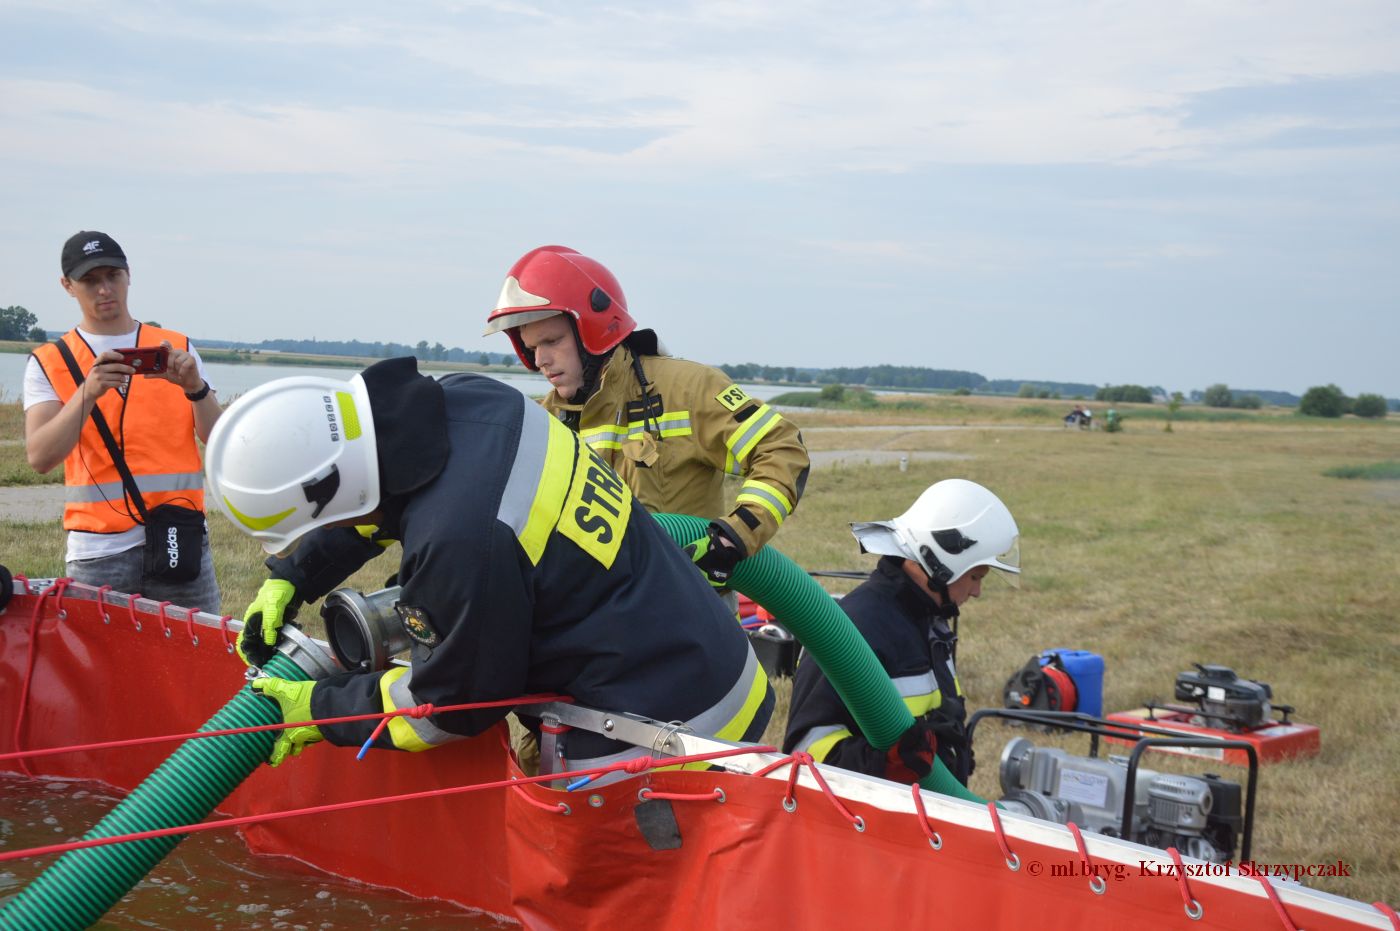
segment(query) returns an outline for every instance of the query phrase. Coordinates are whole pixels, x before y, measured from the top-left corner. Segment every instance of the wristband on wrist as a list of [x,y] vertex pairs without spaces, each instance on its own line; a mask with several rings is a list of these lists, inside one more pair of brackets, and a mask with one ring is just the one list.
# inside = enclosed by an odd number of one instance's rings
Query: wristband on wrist
[[190,402],[198,402],[204,399],[209,393],[211,389],[210,384],[205,380],[201,389],[193,393],[186,393],[185,396]]

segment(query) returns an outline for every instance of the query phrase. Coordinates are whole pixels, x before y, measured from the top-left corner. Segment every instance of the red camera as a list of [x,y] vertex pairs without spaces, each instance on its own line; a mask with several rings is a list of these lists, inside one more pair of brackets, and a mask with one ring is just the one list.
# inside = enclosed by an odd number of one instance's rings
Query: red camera
[[135,368],[137,374],[158,374],[166,371],[168,360],[168,348],[163,346],[156,347],[124,348],[116,350],[122,355],[122,362]]

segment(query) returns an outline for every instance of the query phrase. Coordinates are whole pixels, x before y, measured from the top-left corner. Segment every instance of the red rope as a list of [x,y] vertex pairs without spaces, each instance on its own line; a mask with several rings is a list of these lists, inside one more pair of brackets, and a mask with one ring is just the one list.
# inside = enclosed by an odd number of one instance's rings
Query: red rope
[[1000,819],[1000,815],[995,802],[988,802],[987,807],[990,813],[996,839],[1009,868],[1013,870],[1018,870],[1020,865],[1020,858],[1011,851],[1005,837],[1004,829]]
[[688,801],[722,801],[726,798],[722,789],[717,788],[707,793],[672,793],[656,792],[648,788],[643,788],[638,792],[639,797],[644,800],[654,799]]
[[172,604],[168,600],[158,602],[158,618],[163,635],[168,639],[170,636],[170,631],[167,622],[166,609]]
[[591,768],[562,773],[542,774],[531,777],[514,778],[472,785],[430,790],[294,809],[117,835],[12,851],[0,851],[0,862],[55,854],[113,844],[241,826],[310,815],[331,813],[379,805],[458,795],[471,792],[589,776],[596,776],[615,771],[637,774],[653,768],[671,767],[760,752],[752,748],[739,747],[702,754],[668,758],[642,757]]
[[[41,593],[32,610],[29,627],[26,663],[21,688],[13,737],[14,745],[18,748],[23,747],[22,734],[30,686],[36,655],[38,625],[41,617],[45,599],[51,594],[57,592],[59,605],[61,605],[62,593],[71,580],[67,579],[58,579]],[[25,776],[33,775],[22,758],[18,767]],[[29,581],[21,576],[26,588]]]
[[230,615],[223,615],[220,619],[220,627],[225,639],[226,647],[229,653],[235,652],[236,636],[228,629],[228,622],[234,618]]
[[546,803],[535,799],[529,795],[522,786],[516,785],[512,787],[516,794],[524,801],[533,806],[554,814],[567,814],[570,810],[569,806],[565,803],[561,802],[553,804]]
[[142,628],[139,618],[137,618],[135,606],[137,599],[142,597],[139,593],[135,593],[128,596],[128,601],[127,608],[129,617],[133,624],[134,629],[139,632]]
[[844,818],[859,830],[864,830],[864,819],[852,813],[839,799],[821,774],[812,756],[804,751],[794,751],[790,756],[779,760],[757,771],[754,775],[762,777],[786,764],[791,766],[787,780],[787,788],[784,797],[784,806],[790,811],[795,804],[795,785],[801,766],[806,765],[822,792]]
[[1386,903],[1382,901],[1377,901],[1372,903],[1373,906],[1390,920],[1395,931],[1400,931],[1400,915]]
[[97,593],[97,600],[99,608],[101,611],[104,623],[110,623],[110,615],[107,610],[106,594],[112,590],[112,586],[108,585],[103,585],[98,588]]
[[1266,876],[1256,875],[1255,878],[1261,883],[1281,922],[1286,931],[1298,931],[1288,914],[1270,880]]
[[1093,873],[1091,862],[1088,856],[1086,845],[1079,827],[1075,822],[1069,821],[1067,826],[1075,841],[1086,875],[1090,876],[1089,884],[1092,891],[1101,895],[1106,889],[1106,879]]
[[911,787],[915,807],[919,816],[920,825],[931,845],[936,850],[942,847],[941,835],[932,828],[931,821],[928,817],[922,797],[921,786],[915,782]]
[[1187,915],[1194,918],[1199,918],[1203,908],[1199,902],[1192,897],[1186,877],[1186,871],[1179,851],[1174,846],[1167,848],[1167,852],[1172,858],[1176,866],[1176,875]]
[[[426,704],[390,712],[380,712],[310,720],[301,722],[281,722],[272,724],[129,739],[32,750],[23,750],[0,754],[0,761],[14,759],[22,761],[34,757],[132,747],[159,743],[216,737],[222,737],[312,725],[340,724],[371,720],[380,721],[382,727],[390,718],[402,716],[421,718],[437,713],[555,702],[573,702],[570,696],[534,695],[493,701],[440,706]],[[25,775],[32,775],[26,768]]]

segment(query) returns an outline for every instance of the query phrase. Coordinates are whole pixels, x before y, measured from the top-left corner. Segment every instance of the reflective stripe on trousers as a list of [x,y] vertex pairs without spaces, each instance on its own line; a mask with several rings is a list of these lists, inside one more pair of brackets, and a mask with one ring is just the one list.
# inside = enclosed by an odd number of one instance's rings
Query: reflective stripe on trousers
[[[719,702],[683,723],[685,730],[729,741],[738,741],[749,728],[767,693],[768,681],[751,646],[747,650],[747,655],[743,671],[731,688]],[[566,758],[559,763],[567,772],[606,766],[655,754],[651,748],[634,747],[623,751],[603,756],[581,759]],[[597,776],[590,785],[603,785],[629,778],[629,773],[613,771]],[[550,772],[551,761],[541,755],[541,773]],[[709,767],[707,762],[684,764],[686,769],[703,769]]]

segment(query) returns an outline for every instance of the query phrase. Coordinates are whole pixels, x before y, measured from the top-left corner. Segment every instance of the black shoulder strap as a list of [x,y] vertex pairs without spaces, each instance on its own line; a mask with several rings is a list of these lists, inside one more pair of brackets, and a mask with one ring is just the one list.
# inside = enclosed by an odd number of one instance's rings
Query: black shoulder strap
[[[140,513],[143,523],[148,520],[148,513],[138,487],[120,449],[113,436],[102,412],[95,403],[90,413],[94,423],[110,454],[122,480],[125,492]],[[81,388],[85,377],[71,351],[62,338],[53,341],[64,360],[76,384]]]

